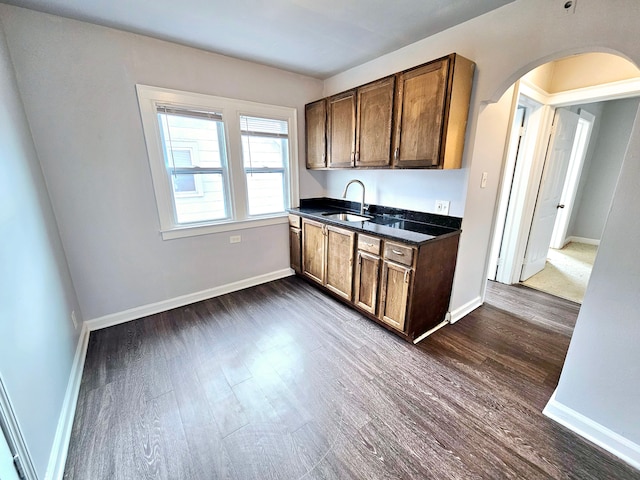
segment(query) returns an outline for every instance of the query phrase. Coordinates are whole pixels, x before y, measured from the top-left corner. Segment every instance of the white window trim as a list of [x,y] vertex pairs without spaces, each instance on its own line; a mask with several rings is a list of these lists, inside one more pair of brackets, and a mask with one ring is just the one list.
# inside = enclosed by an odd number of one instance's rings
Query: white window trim
[[[297,128],[297,113],[295,108],[269,105],[259,103],[187,92],[138,84],[136,87],[143,128],[160,222],[160,231],[164,240],[287,223],[287,212],[258,216],[249,216],[245,173],[242,155],[240,120],[241,115],[265,117],[289,121],[288,153],[289,191],[286,200],[289,206],[297,205],[299,200]],[[172,191],[164,164],[164,158],[159,129],[157,123],[157,104],[200,109],[205,108],[222,113],[225,124],[225,139],[227,147],[229,213],[232,219],[190,224],[177,224],[175,220]]]

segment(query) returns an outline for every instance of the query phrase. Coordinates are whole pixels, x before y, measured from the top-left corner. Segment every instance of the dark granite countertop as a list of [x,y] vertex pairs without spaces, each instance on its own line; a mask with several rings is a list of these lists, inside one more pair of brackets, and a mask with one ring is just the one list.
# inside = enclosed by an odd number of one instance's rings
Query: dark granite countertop
[[314,198],[312,199],[302,199],[299,208],[288,209],[289,213],[364,233],[368,233],[385,238],[419,246],[424,243],[440,237],[460,234],[461,218],[387,207],[370,204],[364,214],[372,218],[366,221],[350,222],[329,218],[325,214],[348,211],[359,215],[360,203],[340,199],[322,198]]

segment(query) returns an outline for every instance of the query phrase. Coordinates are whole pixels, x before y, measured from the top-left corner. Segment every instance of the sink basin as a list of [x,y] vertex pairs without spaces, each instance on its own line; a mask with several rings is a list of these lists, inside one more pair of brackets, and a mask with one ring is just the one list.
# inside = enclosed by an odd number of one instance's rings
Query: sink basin
[[348,212],[339,212],[335,213],[325,213],[322,215],[330,219],[339,220],[349,222],[361,222],[370,220],[372,217],[367,216],[363,216],[356,214]]

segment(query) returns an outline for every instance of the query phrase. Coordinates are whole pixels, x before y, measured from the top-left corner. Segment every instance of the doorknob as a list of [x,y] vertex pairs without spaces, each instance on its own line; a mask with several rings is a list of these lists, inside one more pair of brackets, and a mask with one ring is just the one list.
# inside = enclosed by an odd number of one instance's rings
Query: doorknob
[[561,209],[565,208],[565,205],[563,204],[559,204],[558,203],[557,208]]

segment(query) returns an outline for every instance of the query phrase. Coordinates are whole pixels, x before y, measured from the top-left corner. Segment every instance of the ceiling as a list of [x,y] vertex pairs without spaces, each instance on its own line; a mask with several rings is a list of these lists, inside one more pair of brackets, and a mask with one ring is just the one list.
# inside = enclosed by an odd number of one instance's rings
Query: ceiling
[[218,0],[1,0],[6,3],[171,41],[320,78],[325,78],[422,39],[509,3],[515,0]]

